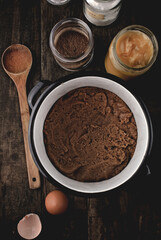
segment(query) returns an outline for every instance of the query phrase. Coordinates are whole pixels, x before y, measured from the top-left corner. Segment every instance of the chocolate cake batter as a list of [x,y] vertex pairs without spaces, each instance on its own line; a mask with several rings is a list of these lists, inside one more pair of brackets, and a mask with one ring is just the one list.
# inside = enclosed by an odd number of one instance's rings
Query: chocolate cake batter
[[51,161],[58,170],[68,177],[76,180],[85,182],[94,181],[98,181],[111,178],[123,170],[133,155],[135,149],[137,137],[137,130],[135,121],[132,113],[125,103],[116,95],[109,91],[93,87],[83,87],[72,91],[59,99],[54,105],[47,116],[44,125],[44,140],[47,154]]

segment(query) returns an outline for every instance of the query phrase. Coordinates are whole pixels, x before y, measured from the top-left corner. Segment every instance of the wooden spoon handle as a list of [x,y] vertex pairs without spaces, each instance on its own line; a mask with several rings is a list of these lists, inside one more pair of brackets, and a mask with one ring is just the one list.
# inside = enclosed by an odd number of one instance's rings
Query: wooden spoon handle
[[27,168],[29,184],[30,189],[35,189],[40,187],[40,177],[38,169],[33,160],[31,154],[29,147],[28,138],[28,133],[29,119],[30,117],[28,104],[27,100],[26,89],[26,87],[21,85],[17,88],[19,98],[20,110],[22,125],[24,142],[26,159]]

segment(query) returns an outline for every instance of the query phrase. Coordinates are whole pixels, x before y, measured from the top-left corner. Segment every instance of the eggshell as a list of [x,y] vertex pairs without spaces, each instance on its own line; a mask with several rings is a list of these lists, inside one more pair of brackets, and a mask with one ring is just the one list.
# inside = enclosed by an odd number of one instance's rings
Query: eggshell
[[37,237],[40,233],[42,228],[42,225],[40,219],[38,215],[33,213],[29,213],[31,214],[28,214],[21,219],[18,224],[17,227],[18,232],[21,237],[25,239],[33,239]]
[[49,193],[48,194],[45,199],[45,206],[47,211],[51,214],[56,215],[64,213],[67,210],[68,206],[68,199],[66,195],[62,192],[59,190],[55,190]]

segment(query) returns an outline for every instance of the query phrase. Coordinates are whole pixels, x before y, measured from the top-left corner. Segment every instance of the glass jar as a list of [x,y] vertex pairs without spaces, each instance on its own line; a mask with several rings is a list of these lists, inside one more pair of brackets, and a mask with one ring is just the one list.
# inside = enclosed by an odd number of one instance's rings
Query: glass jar
[[79,19],[75,18],[68,18],[62,20],[55,25],[51,31],[50,35],[49,42],[50,47],[55,59],[60,66],[65,69],[71,71],[76,71],[81,70],[81,69],[86,67],[91,61],[93,57],[94,47],[94,42],[92,33],[90,29],[86,23]]
[[152,32],[144,26],[136,25],[131,25],[121,30],[114,38],[111,43],[105,58],[105,67],[107,72],[119,77],[124,80],[128,80],[138,76],[146,72],[152,66],[155,61],[158,54],[158,43],[156,38]]
[[50,4],[57,5],[63,5],[69,2],[71,0],[47,0]]
[[98,26],[103,26],[108,25],[114,22],[117,18],[119,14],[121,6],[121,0],[84,0],[83,8],[84,14],[88,21],[89,21],[95,25]]

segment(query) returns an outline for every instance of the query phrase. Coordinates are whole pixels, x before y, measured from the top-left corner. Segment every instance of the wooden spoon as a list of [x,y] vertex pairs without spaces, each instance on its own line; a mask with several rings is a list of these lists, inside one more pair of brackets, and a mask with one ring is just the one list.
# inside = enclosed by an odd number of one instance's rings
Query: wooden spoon
[[2,65],[5,71],[14,82],[16,86],[18,93],[20,108],[21,117],[23,133],[25,150],[26,159],[28,175],[29,182],[29,186],[31,189],[35,189],[40,187],[40,177],[38,169],[35,164],[32,158],[29,147],[28,138],[28,131],[29,119],[30,117],[26,91],[26,82],[32,63],[32,55],[30,51],[26,46],[19,44],[14,44],[10,46],[3,52],[2,57]]

